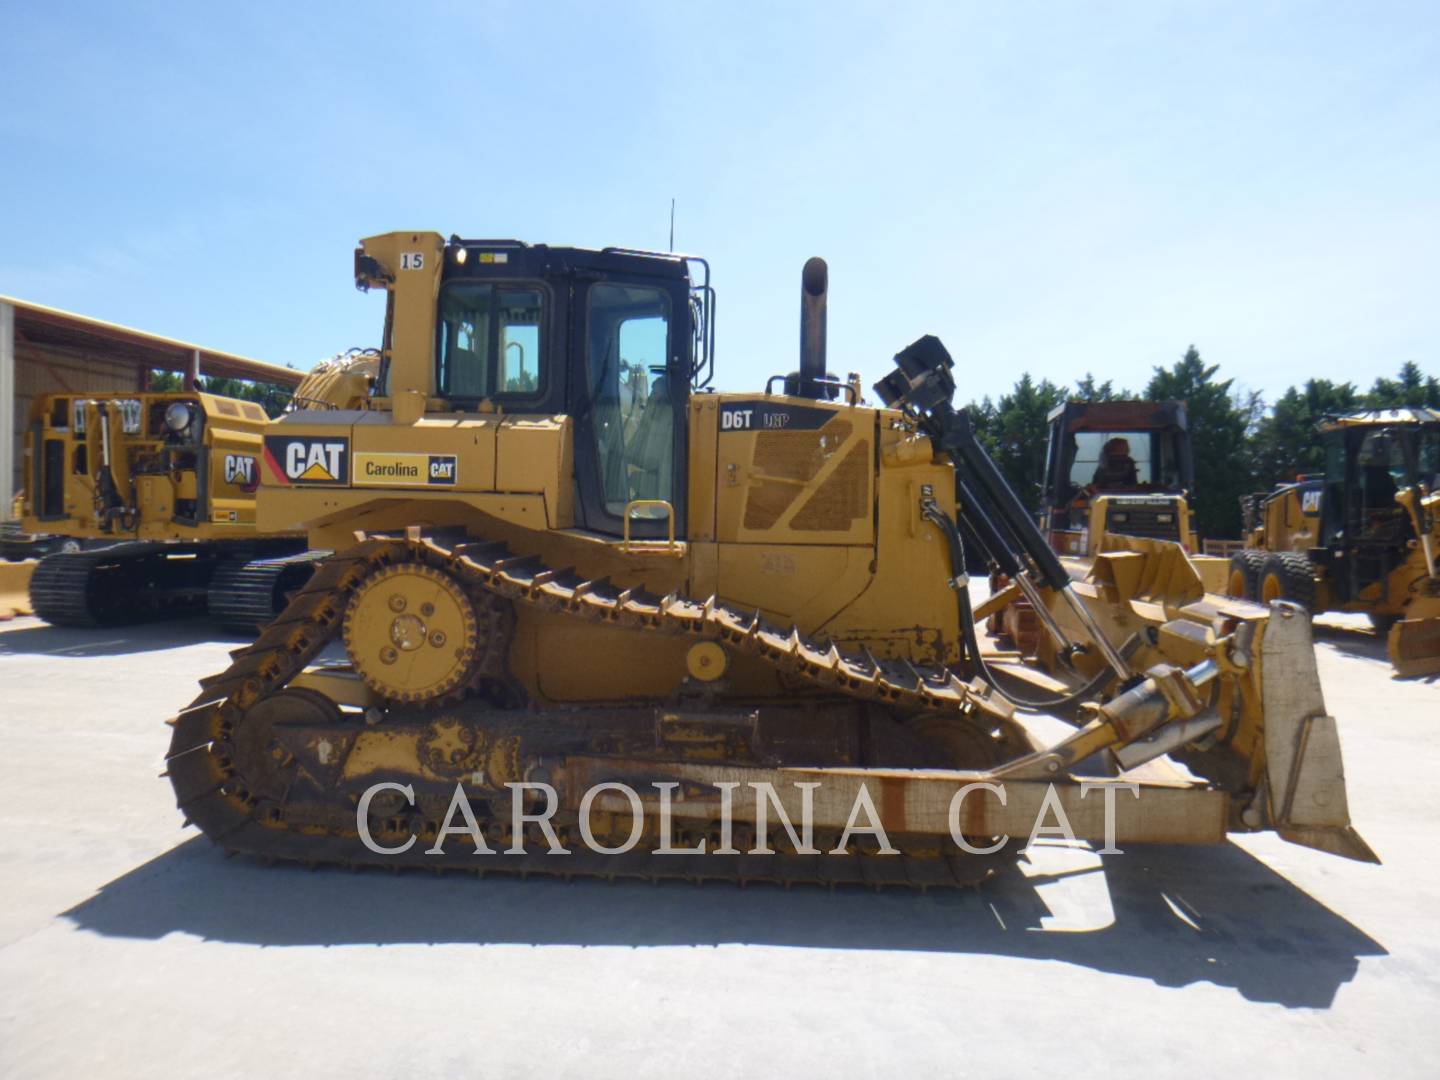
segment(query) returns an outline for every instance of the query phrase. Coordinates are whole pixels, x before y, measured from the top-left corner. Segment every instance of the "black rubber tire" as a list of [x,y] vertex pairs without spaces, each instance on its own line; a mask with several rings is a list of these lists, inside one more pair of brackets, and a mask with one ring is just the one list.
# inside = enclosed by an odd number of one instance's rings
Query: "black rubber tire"
[[1312,564],[1305,555],[1295,552],[1283,552],[1268,555],[1263,561],[1257,595],[1263,597],[1268,583],[1274,579],[1278,587],[1278,598],[1299,605],[1307,611],[1313,611],[1315,599],[1315,582]]
[[[1227,579],[1227,594],[1254,601],[1258,598],[1262,567],[1267,553],[1257,549],[1246,549],[1231,557]],[[1233,580],[1238,574],[1244,582],[1243,590],[1238,593],[1234,591]]]

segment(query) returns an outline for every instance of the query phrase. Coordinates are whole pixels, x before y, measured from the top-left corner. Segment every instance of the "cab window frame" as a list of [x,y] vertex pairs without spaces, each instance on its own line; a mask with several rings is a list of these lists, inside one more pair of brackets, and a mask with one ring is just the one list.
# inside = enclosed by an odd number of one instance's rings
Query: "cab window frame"
[[[436,302],[435,348],[433,366],[436,395],[442,399],[464,405],[474,405],[484,401],[535,404],[542,402],[552,393],[555,341],[559,333],[556,295],[546,280],[530,277],[486,277],[466,275],[450,278],[442,282]],[[536,386],[532,389],[520,391],[497,390],[489,394],[457,394],[448,387],[452,373],[447,364],[448,323],[443,314],[445,295],[450,289],[487,288],[497,292],[534,291],[540,295],[540,317],[536,324],[537,334]],[[494,339],[498,354],[491,359],[491,372],[497,380],[503,375],[506,361],[497,329]]]
[[[663,346],[663,376],[666,380],[666,404],[671,410],[672,437],[668,457],[671,479],[669,492],[659,495],[678,513],[674,506],[677,483],[674,471],[676,463],[674,428],[685,421],[682,410],[677,409],[674,395],[676,327],[674,291],[660,283],[621,279],[602,279],[590,283],[586,293],[583,317],[584,333],[582,362],[592,415],[598,389],[592,354],[592,334],[596,292],[603,289],[645,290],[654,294],[663,302],[664,310],[658,314],[639,314],[617,317],[613,330],[617,364],[615,375],[617,387],[624,382],[620,365],[625,362],[618,349],[625,324],[633,319],[663,319],[665,330]],[[633,501],[628,497],[619,503],[620,512],[606,487],[606,478],[603,472],[600,478],[600,500],[606,514],[623,520],[623,507]],[[622,470],[636,463],[633,444],[623,430],[624,416],[617,417],[622,425],[618,446]],[[595,448],[598,456],[605,457],[598,428],[595,432]],[[647,381],[655,378],[654,365],[646,364]]]
[[[603,271],[578,281],[571,303],[570,324],[573,344],[566,354],[572,395],[578,395],[567,403],[575,418],[577,452],[575,456],[577,518],[585,528],[602,535],[617,537],[624,533],[624,517],[608,510],[599,458],[599,434],[593,410],[592,378],[589,360],[589,331],[592,308],[591,290],[598,284],[653,288],[665,294],[668,300],[666,354],[667,379],[673,412],[671,494],[666,498],[674,512],[676,537],[686,537],[689,517],[689,403],[691,395],[688,342],[693,331],[686,284],[670,278],[632,273]],[[630,535],[638,539],[665,538],[670,527],[665,520],[636,517],[631,520]]]

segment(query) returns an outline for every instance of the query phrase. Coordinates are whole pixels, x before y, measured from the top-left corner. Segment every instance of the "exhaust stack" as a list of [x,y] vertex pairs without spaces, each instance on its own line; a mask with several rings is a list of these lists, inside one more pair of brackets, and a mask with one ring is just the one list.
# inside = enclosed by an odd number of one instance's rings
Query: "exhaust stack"
[[817,256],[807,260],[802,271],[802,294],[800,336],[800,370],[786,379],[786,394],[816,399],[828,399],[833,396],[834,390],[827,384],[826,327],[828,296],[828,268],[824,259]]

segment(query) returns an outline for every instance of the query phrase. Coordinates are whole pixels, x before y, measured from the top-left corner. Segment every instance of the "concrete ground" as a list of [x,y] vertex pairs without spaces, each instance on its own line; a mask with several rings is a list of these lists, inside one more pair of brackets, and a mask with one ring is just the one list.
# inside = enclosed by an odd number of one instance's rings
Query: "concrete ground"
[[1386,865],[1355,864],[1262,836],[1208,849],[1134,849],[1102,860],[1087,851],[1053,847],[972,893],[944,895],[477,879],[269,867],[224,857],[182,825],[160,771],[168,730],[161,723],[236,646],[200,622],[113,632],[60,631],[25,618],[0,626],[0,877],[0,1077],[283,1076],[906,1076],[1435,1075],[1440,1053],[1440,861],[1436,861],[1434,788],[1440,773],[1440,681],[1392,681],[1379,642],[1348,619],[1318,632],[1327,703],[1341,723],[1353,818]]

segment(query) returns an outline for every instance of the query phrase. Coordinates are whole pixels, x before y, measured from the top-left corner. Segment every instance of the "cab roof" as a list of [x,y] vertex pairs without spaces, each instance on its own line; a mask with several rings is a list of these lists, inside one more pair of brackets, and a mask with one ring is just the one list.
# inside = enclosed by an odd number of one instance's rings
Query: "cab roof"
[[1318,426],[1321,432],[1343,429],[1377,426],[1386,427],[1401,425],[1408,426],[1419,426],[1440,425],[1440,410],[1424,407],[1408,407],[1386,410],[1367,410],[1325,417]]
[[1063,422],[1066,432],[1097,431],[1187,429],[1185,404],[1181,401],[1160,401],[1126,400],[1101,402],[1069,401],[1055,408],[1046,418],[1049,423]]
[[[695,257],[674,253],[665,253],[615,247],[601,249],[533,244],[511,239],[466,239],[453,234],[446,244],[445,277],[483,276],[522,273],[536,274],[572,268],[602,273],[636,274],[689,281],[688,265]],[[462,248],[466,256],[463,264],[457,260],[456,254]]]

